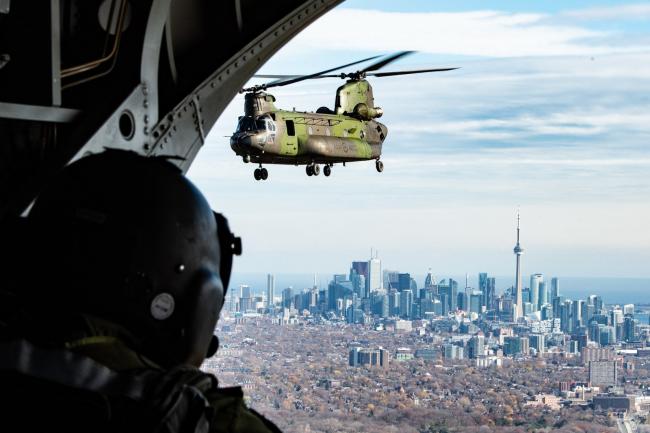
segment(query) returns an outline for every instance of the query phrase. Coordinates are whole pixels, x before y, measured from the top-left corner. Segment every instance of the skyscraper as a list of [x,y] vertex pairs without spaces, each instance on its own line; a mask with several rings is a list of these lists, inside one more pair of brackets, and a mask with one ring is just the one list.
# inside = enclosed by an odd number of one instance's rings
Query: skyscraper
[[487,306],[487,294],[488,278],[488,274],[486,273],[479,273],[479,290],[482,292],[481,305],[486,306]]
[[553,298],[554,299],[561,295],[560,294],[560,283],[558,278],[554,277],[551,281],[551,297],[550,302],[553,302]]
[[537,311],[539,308],[539,296],[540,286],[543,281],[543,274],[532,274],[530,278],[530,293],[531,297],[530,301],[532,304],[533,311]]
[[516,245],[513,250],[513,251],[516,256],[516,277],[515,294],[516,298],[515,313],[515,320],[523,316],[522,284],[521,267],[520,259],[522,254],[524,250],[520,244],[520,216],[518,211],[517,218],[517,241]]
[[436,286],[436,280],[432,273],[431,269],[430,267],[424,283],[424,288],[427,288]]
[[267,308],[270,309],[273,307],[274,303],[274,290],[275,288],[274,275],[271,274],[267,274]]
[[494,308],[494,304],[496,297],[496,285],[494,276],[487,279],[487,287],[485,295],[486,305],[487,309],[490,310]]
[[351,270],[354,270],[359,276],[363,276],[363,282],[364,286],[362,288],[362,292],[364,295],[364,297],[369,297],[370,288],[369,283],[369,262],[365,261],[353,261],[352,264]]
[[381,261],[376,257],[372,257],[368,262],[368,285],[370,292],[382,289],[382,278]]

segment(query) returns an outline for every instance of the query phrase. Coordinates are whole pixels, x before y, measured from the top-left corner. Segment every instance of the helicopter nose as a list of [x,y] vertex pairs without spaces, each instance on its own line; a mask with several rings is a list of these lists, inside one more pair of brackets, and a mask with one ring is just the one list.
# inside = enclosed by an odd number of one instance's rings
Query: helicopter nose
[[264,139],[266,138],[257,133],[248,132],[239,135],[235,137],[231,140],[231,147],[236,150],[249,153],[256,153],[263,149]]

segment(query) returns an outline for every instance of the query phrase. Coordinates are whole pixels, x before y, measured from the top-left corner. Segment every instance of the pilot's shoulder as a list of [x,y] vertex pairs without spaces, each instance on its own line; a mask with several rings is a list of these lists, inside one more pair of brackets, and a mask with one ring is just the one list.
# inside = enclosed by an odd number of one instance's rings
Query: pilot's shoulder
[[226,388],[215,388],[205,393],[210,404],[214,409],[214,416],[211,424],[210,433],[246,432],[261,433],[279,433],[282,431],[274,424],[256,411],[246,406],[244,402],[243,393],[241,387],[230,387]]

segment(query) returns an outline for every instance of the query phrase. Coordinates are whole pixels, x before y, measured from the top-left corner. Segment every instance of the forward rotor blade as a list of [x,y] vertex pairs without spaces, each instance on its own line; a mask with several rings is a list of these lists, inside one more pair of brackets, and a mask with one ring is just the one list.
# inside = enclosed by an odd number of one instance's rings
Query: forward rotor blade
[[[367,76],[381,77],[413,74],[433,72],[438,72],[449,71],[453,70],[460,69],[460,67],[453,67],[449,68],[438,68],[415,70],[398,71],[382,72],[372,72],[364,74]],[[318,76],[312,79],[331,78],[345,78],[346,74],[325,74]]]
[[360,72],[367,72],[374,71],[380,69],[389,64],[403,57],[414,53],[414,51],[401,51],[390,56],[365,68]]
[[371,60],[372,60],[377,58],[381,56],[375,56],[360,60],[350,63],[332,68],[312,74],[297,77],[285,80],[277,81],[269,83],[264,86],[267,88],[272,87],[283,86],[299,82],[305,80],[319,77],[321,75],[326,74],[333,71],[351,66]]
[[380,72],[373,72],[365,74],[368,76],[382,77],[404,75],[424,73],[433,72],[440,72],[454,70],[459,69],[457,66],[452,68],[440,68],[430,69],[412,70],[402,71]]
[[284,75],[264,74],[259,74],[261,75],[255,74],[257,75],[253,75],[253,77],[258,78],[273,78],[277,79],[284,78],[293,78],[300,77],[300,75]]

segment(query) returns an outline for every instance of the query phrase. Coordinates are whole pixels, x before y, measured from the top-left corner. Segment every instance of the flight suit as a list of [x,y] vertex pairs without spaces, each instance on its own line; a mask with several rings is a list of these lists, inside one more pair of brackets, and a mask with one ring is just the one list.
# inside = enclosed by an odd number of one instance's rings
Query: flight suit
[[85,323],[85,330],[73,332],[75,338],[62,340],[62,345],[49,344],[39,345],[15,336],[3,335],[0,344],[0,417],[3,433],[12,431],[8,426],[21,433],[34,431],[103,432],[141,432],[151,431],[169,433],[281,432],[275,425],[253,410],[245,406],[241,388],[219,388],[216,377],[191,366],[180,366],[167,370],[162,369],[126,344],[131,338],[126,330],[109,322],[84,315],[79,322]]

